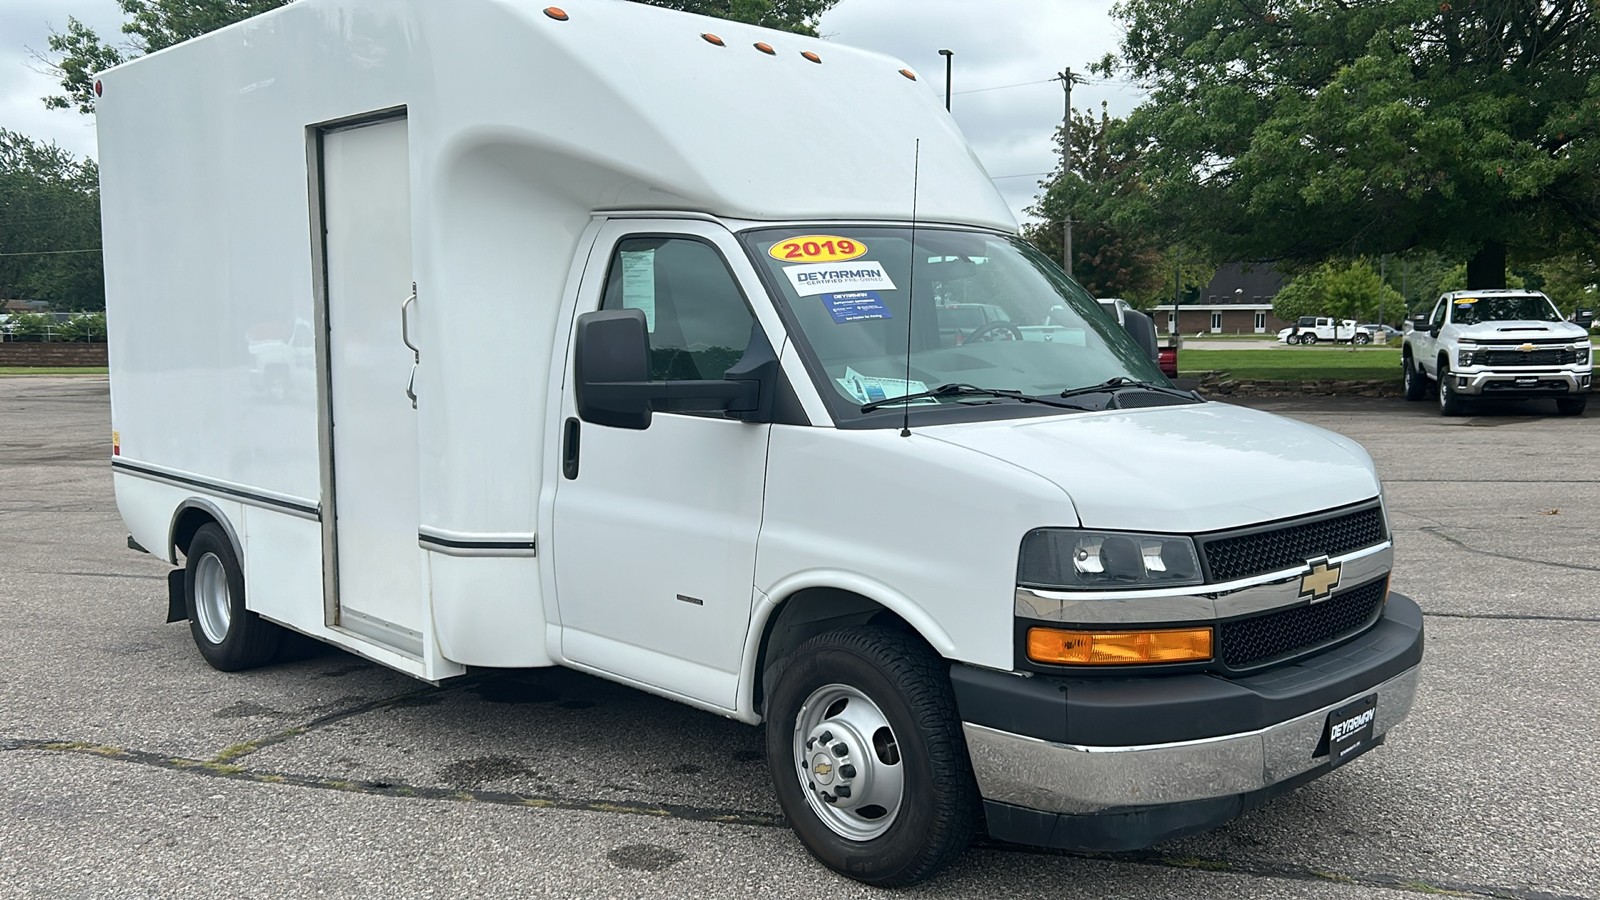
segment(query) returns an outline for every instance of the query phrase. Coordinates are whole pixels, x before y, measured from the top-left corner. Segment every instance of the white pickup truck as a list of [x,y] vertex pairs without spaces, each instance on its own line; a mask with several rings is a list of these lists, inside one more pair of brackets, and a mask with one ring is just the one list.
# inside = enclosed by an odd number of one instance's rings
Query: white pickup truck
[[1278,331],[1278,341],[1289,344],[1315,344],[1319,342],[1353,342],[1357,344],[1366,344],[1372,341],[1371,331],[1358,328],[1357,320],[1338,320],[1328,317],[1301,316],[1295,325]]
[[1587,328],[1593,316],[1585,309],[1575,322],[1567,322],[1544,294],[1534,291],[1501,289],[1449,292],[1440,297],[1430,314],[1415,315],[1405,336],[1402,357],[1407,400],[1423,400],[1432,389],[1437,395],[1442,415],[1463,415],[1468,398],[1531,399],[1552,398],[1561,415],[1581,415],[1586,407],[1592,374],[1592,345]]

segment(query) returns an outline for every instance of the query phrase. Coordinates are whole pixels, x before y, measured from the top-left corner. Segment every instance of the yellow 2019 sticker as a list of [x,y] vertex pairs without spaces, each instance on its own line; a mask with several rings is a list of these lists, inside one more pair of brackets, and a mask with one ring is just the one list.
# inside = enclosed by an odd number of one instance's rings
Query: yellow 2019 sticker
[[1456,305],[1469,305],[1477,303],[1477,298],[1459,298],[1454,301]]
[[785,240],[773,246],[769,251],[770,257],[782,261],[800,263],[829,262],[840,262],[858,258],[867,253],[867,247],[856,240],[830,235],[806,235]]

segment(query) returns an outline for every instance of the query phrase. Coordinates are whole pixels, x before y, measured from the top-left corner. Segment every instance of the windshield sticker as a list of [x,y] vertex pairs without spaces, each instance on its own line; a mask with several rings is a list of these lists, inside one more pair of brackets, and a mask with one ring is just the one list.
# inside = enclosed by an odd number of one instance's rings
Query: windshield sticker
[[1454,301],[1456,305],[1469,305],[1477,303],[1477,298],[1459,298]]
[[780,242],[767,251],[772,258],[785,262],[807,263],[847,261],[858,258],[867,252],[866,246],[851,239],[829,235],[805,235]]
[[828,263],[785,266],[784,271],[799,296],[804,297],[827,293],[897,289],[880,262],[872,261],[841,264]]
[[[845,375],[836,381],[848,394],[862,404],[924,392],[928,389],[923,381],[866,376],[856,372],[852,367],[846,367]],[[919,400],[911,401],[906,405],[937,405],[938,401],[932,398],[924,398]]]
[[877,319],[891,319],[892,315],[880,298],[879,291],[861,291],[859,292],[837,293],[822,296],[822,300],[836,323],[843,323]]
[[651,249],[638,251],[623,250],[620,254],[621,258],[623,293],[623,307],[627,309],[640,309],[645,313],[648,332],[653,334],[655,330],[656,298],[655,251]]

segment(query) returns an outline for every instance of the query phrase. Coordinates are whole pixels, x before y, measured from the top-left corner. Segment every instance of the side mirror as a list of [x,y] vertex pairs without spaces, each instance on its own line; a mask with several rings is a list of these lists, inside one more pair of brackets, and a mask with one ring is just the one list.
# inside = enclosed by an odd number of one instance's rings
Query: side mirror
[[1435,324],[1428,328],[1430,337],[1438,337],[1442,329],[1442,324]]
[[[650,427],[653,411],[726,411],[736,418],[754,419],[771,404],[772,389],[776,382],[777,360],[758,325],[752,328],[752,341],[743,359],[720,380],[650,381],[651,357],[645,314],[640,309],[589,312],[578,317],[574,354],[575,403],[580,419],[593,424],[640,430]],[[754,341],[760,333],[760,345]]]
[[1147,314],[1130,309],[1123,311],[1122,326],[1152,361],[1159,361],[1159,351],[1156,330],[1153,319]]
[[1411,316],[1411,321],[1415,327],[1420,328],[1426,327],[1428,325],[1429,315],[1425,313],[1422,313]]
[[1576,324],[1583,328],[1592,328],[1595,316],[1593,309],[1578,309],[1575,313],[1572,321]]

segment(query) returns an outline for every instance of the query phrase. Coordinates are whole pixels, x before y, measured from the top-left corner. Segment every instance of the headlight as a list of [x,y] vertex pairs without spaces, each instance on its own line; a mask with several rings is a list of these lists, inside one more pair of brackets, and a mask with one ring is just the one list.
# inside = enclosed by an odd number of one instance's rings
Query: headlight
[[1591,345],[1584,344],[1575,348],[1575,363],[1582,364],[1589,362],[1591,350]]
[[1463,347],[1458,350],[1459,367],[1471,367],[1487,360],[1487,351],[1467,347]]
[[1193,541],[1186,536],[1058,529],[1039,529],[1030,533],[1023,539],[1018,568],[1018,582],[1023,585],[1060,590],[1097,590],[1194,585],[1203,584],[1203,579]]

